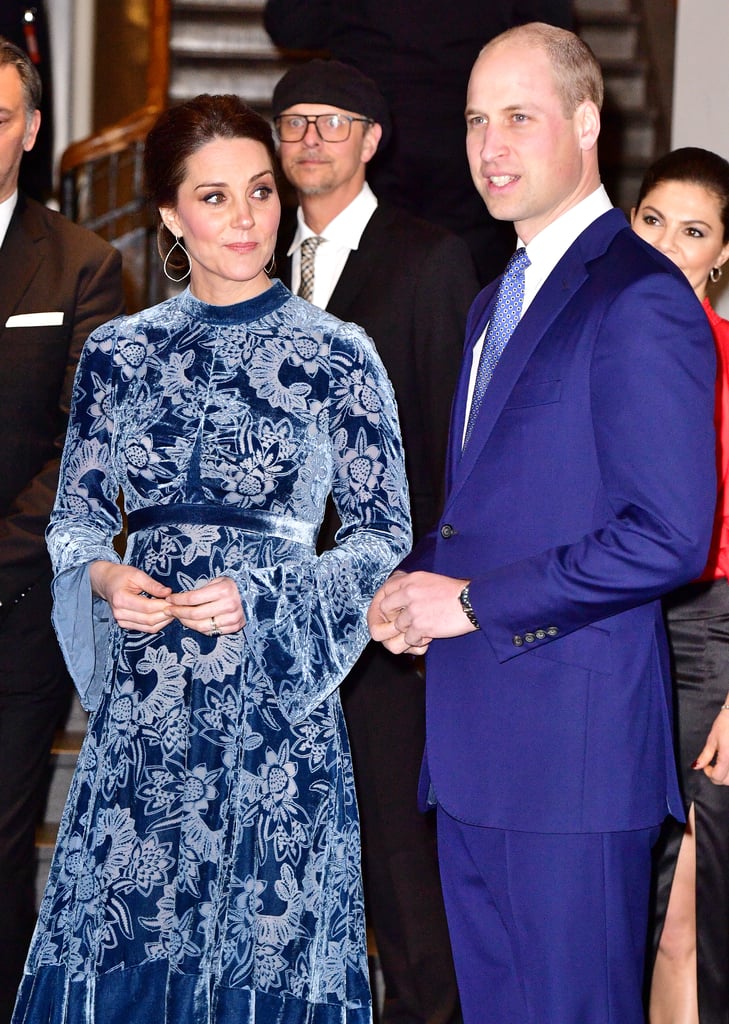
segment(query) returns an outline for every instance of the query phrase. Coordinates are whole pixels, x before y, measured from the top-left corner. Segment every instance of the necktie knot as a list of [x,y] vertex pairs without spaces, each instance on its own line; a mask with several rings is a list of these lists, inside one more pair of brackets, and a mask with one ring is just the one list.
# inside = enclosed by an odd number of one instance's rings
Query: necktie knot
[[324,240],[321,236],[309,236],[302,241],[301,246],[300,281],[298,295],[308,301],[312,300],[314,285],[314,276],[315,254],[318,247]]
[[497,364],[511,335],[518,324],[523,306],[525,279],[525,271],[530,263],[525,247],[519,247],[508,262],[501,280],[485,336],[474,387],[464,445],[468,442],[481,405]]

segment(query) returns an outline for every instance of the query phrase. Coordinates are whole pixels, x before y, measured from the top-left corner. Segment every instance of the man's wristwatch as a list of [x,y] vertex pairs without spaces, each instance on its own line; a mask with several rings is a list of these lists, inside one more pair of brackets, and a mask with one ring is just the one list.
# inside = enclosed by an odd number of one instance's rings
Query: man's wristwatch
[[468,583],[459,594],[459,600],[464,613],[472,625],[477,629],[481,628],[470,601],[469,593],[470,587],[470,583]]

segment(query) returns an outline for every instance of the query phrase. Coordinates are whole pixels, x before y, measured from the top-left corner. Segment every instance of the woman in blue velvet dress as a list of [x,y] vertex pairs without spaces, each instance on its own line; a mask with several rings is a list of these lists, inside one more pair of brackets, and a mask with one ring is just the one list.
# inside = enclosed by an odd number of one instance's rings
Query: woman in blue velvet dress
[[[228,1024],[365,1024],[371,1020],[356,809],[349,751],[337,689],[368,639],[364,614],[372,594],[409,547],[410,532],[405,475],[393,394],[372,343],[362,332],[309,305],[267,277],[280,211],[273,170],[274,153],[268,124],[233,97],[201,97],[163,113],[147,140],[146,169],[149,192],[160,213],[160,240],[167,267],[190,265],[190,287],[180,295],[137,315],[109,322],[88,338],[79,369],[57,500],[47,537],[55,568],[55,622],[61,644],[91,719],[59,834],[59,840],[13,1019],[14,1024]],[[317,558],[313,544],[330,491],[343,523],[335,549]],[[123,564],[112,544],[122,525],[116,497],[122,489],[129,536]]]

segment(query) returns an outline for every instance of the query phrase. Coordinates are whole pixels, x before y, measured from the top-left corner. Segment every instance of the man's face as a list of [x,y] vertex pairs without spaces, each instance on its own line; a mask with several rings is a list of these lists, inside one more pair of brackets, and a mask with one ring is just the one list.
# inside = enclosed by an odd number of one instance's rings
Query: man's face
[[[299,193],[306,196],[340,194],[347,202],[359,193],[364,182],[366,165],[375,153],[381,134],[380,125],[369,125],[361,121],[353,121],[349,138],[341,142],[324,142],[319,135],[314,123],[309,123],[304,138],[297,142],[281,142],[279,153],[282,168],[286,177]],[[316,115],[330,113],[359,117],[356,113],[329,104],[319,103],[300,103],[283,110],[283,115]]]
[[0,70],[0,202],[9,197],[16,190],[22,154],[33,147],[40,122],[40,113],[36,110],[29,126],[27,123],[21,79],[16,68],[11,65],[1,65]]
[[536,234],[595,188],[598,182],[594,147],[599,129],[599,115],[593,103],[580,104],[572,117],[566,117],[546,52],[533,44],[512,40],[497,45],[477,58],[469,81],[466,112],[467,128],[467,153],[473,180],[489,211],[496,219],[514,222],[519,237],[527,244]]

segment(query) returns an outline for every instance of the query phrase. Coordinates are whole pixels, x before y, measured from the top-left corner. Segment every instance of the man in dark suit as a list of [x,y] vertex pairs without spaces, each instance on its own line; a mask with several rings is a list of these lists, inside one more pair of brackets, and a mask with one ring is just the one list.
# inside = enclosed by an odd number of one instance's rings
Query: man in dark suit
[[517,24],[536,20],[572,28],[571,0],[462,0],[451,4],[438,0],[421,0],[408,4],[382,0],[267,0],[264,15],[265,26],[274,41],[282,47],[322,50],[373,78],[388,103],[393,129],[389,146],[380,148],[368,171],[368,181],[381,201],[391,202],[428,221],[457,233],[468,242],[483,286],[501,273],[514,244],[508,226],[490,217],[473,190],[463,149],[464,127],[462,115],[469,72],[481,46],[497,34]]
[[667,812],[683,816],[671,746],[670,678],[659,596],[698,575],[706,560],[715,501],[713,409],[715,361],[704,312],[674,266],[636,239],[600,184],[597,155],[602,87],[600,68],[588,48],[572,33],[537,23],[512,30],[486,45],[473,67],[467,98],[467,150],[474,184],[494,216],[514,223],[520,243],[503,280],[479,294],[470,313],[464,362],[454,401],[448,460],[448,494],[439,524],[376,594],[369,613],[371,633],[392,651],[427,652],[427,746],[421,798],[437,804],[441,873],[464,1018],[470,1024],[642,1024],[641,989],[652,843]]
[[124,311],[120,255],[105,242],[19,192],[17,185],[22,154],[32,149],[40,122],[40,79],[24,52],[0,37],[0,108],[4,114],[0,142],[0,442],[4,460],[0,482],[0,908],[0,1022],[9,1020],[35,918],[35,875],[34,832],[44,794],[44,782],[53,732],[69,701],[70,684],[51,625],[50,565],[43,536],[53,504],[74,371],[85,338],[97,325]]
[[[399,405],[416,535],[424,533],[437,516],[442,485],[446,432],[467,310],[478,288],[468,249],[460,239],[406,213],[379,203],[365,181],[366,166],[388,134],[389,120],[383,98],[370,78],[339,62],[317,60],[290,70],[277,85],[272,101],[282,166],[299,199],[296,224],[280,232],[278,261],[282,278],[296,290],[310,288],[309,299],[341,318],[361,324],[373,338],[393,384]],[[458,1020],[457,997],[439,884],[433,820],[418,813],[415,796],[424,734],[424,683],[416,664],[401,662],[371,644],[343,687],[343,702],[351,739],[363,833],[367,916],[374,929],[386,984],[385,1020],[421,1024]],[[302,276],[302,247],[316,237],[311,276],[305,266]],[[331,519],[324,531],[330,541],[334,534]]]

